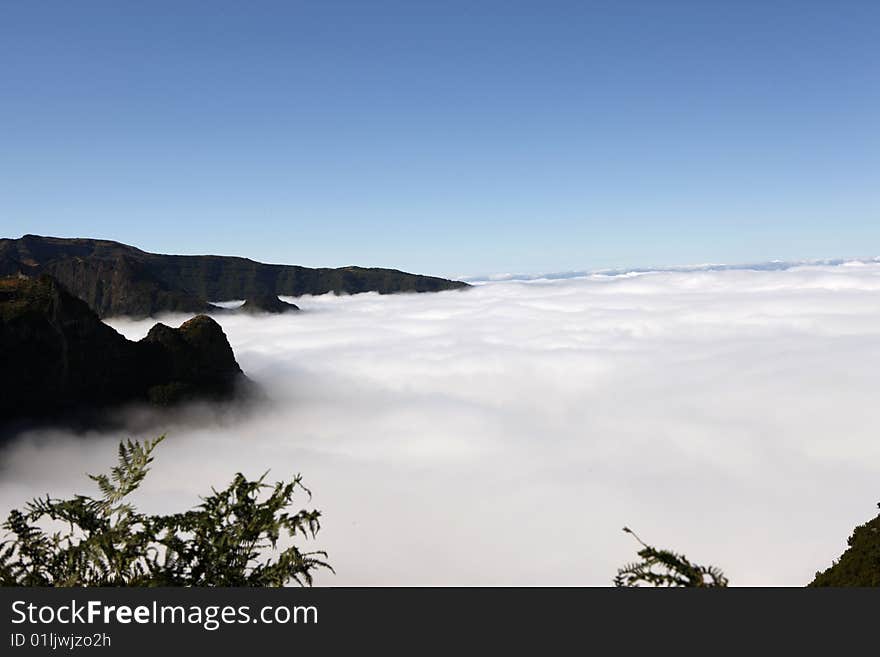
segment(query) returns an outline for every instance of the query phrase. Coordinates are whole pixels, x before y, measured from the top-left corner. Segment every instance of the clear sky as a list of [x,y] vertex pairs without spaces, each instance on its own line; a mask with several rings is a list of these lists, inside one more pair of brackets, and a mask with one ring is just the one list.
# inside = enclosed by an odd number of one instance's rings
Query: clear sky
[[0,236],[29,233],[112,238],[158,252],[239,254],[267,261],[330,266],[364,264],[450,275],[880,254],[880,1],[631,1],[387,1],[185,2],[0,0]]

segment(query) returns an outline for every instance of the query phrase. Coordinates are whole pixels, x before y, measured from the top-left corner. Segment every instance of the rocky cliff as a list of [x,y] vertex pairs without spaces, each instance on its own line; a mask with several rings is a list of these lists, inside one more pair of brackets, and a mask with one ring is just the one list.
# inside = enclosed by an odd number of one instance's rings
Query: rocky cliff
[[0,397],[0,421],[18,417],[43,418],[88,407],[98,407],[129,401],[148,401],[165,404],[196,397],[229,397],[244,378],[221,327],[210,316],[197,316],[176,329],[158,323],[140,342],[130,341],[100,320],[87,304],[70,293],[52,277],[45,275],[35,279],[18,276],[0,279],[0,371],[3,377],[3,393]]
[[56,278],[77,297],[83,300],[101,317],[117,315],[149,316],[164,312],[208,312],[212,308],[207,302],[236,299],[254,300],[307,294],[377,292],[383,294],[399,292],[429,292],[467,287],[466,283],[387,269],[353,267],[315,269],[291,265],[266,264],[240,257],[163,255],[148,253],[134,247],[106,240],[61,238],[26,235],[18,239],[0,239],[0,276],[22,273],[32,277],[46,272]]

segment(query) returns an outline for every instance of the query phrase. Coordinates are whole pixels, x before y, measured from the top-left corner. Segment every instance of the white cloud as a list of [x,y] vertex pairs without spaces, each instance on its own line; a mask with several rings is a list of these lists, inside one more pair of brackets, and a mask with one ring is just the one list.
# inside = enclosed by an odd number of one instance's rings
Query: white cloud
[[[413,295],[298,298],[304,313],[276,316],[220,318],[244,371],[271,391],[272,402],[247,414],[200,415],[200,423],[169,416],[137,436],[169,432],[138,501],[149,510],[176,510],[195,503],[199,494],[228,481],[237,469],[255,477],[269,467],[279,477],[302,472],[326,518],[315,546],[327,549],[338,575],[319,575],[320,585],[501,584],[605,585],[620,565],[634,557],[637,545],[619,529],[627,524],[648,541],[723,567],[735,585],[802,585],[839,555],[853,526],[870,518],[880,494],[880,405],[876,404],[880,356],[880,264],[866,261],[859,266],[800,266],[778,271],[718,270],[646,272],[633,276],[590,275],[571,279],[489,283],[464,292]],[[24,438],[3,453],[0,512],[46,490],[59,494],[89,490],[82,474],[111,464],[117,433],[74,436],[45,431]],[[132,339],[144,335],[152,322],[114,321]]]

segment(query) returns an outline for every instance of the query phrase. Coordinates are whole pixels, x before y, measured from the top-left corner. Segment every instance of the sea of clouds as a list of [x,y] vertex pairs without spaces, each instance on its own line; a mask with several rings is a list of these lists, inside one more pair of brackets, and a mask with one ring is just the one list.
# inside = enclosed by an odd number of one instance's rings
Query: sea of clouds
[[[853,527],[873,517],[880,494],[880,262],[855,262],[759,269],[707,269],[589,275],[567,278],[488,282],[468,290],[428,294],[302,297],[295,300],[305,312],[280,316],[219,317],[245,373],[264,387],[272,399],[248,410],[200,408],[175,413],[131,432],[134,437],[169,434],[136,501],[147,511],[183,510],[238,471],[256,477],[268,468],[279,479],[300,471],[315,495],[309,504],[324,511],[323,528],[311,546],[326,549],[337,574],[319,574],[318,585],[607,585],[620,565],[634,558],[639,545],[620,528],[631,526],[644,540],[722,567],[735,585],[803,585],[840,554]],[[0,457],[0,513],[46,491],[60,495],[91,490],[84,474],[111,466],[120,432],[79,434],[43,430],[23,436]],[[144,336],[153,321],[113,320],[112,325],[133,340]],[[176,326],[184,317],[163,318]]]

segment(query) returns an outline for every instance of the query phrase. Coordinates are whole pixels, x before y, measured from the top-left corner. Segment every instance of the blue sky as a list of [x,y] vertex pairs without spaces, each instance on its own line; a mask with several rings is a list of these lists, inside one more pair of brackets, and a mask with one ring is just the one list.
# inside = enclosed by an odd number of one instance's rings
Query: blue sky
[[295,2],[57,2],[0,0],[0,235],[14,237],[24,233],[106,237],[158,252],[239,254],[267,261],[329,266],[362,264],[449,275],[880,254],[880,2],[827,1],[410,2]]

